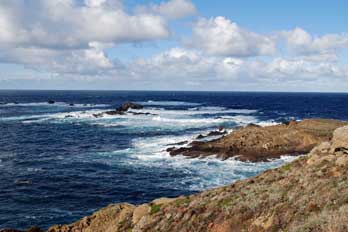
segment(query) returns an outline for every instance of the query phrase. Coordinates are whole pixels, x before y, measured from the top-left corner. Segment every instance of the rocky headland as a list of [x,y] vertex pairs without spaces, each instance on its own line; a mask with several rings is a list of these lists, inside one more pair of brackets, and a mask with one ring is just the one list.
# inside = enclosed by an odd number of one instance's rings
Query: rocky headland
[[230,185],[206,191],[190,196],[183,196],[171,199],[165,198],[157,199],[149,203],[136,206],[131,204],[123,203],[110,205],[81,220],[69,225],[57,225],[50,228],[48,232],[99,232],[124,231],[143,232],[148,231],[179,232],[209,231],[213,232],[248,231],[258,232],[269,231],[304,231],[341,232],[348,231],[348,125],[335,130],[331,141],[323,142],[311,150],[309,154],[279,168],[266,171],[255,177],[236,182]]
[[[292,122],[282,125],[267,127],[268,129],[253,125],[240,129],[214,141],[206,142],[208,144],[225,144],[221,148],[227,147],[227,142],[232,142],[240,136],[245,136],[244,140],[254,147],[250,151],[264,151],[265,147],[260,144],[270,143],[267,149],[274,152],[273,158],[278,156],[276,143],[291,151],[301,153],[310,150],[309,154],[300,157],[292,162],[275,169],[268,170],[254,177],[236,182],[230,185],[217,188],[188,196],[182,196],[175,198],[161,198],[142,205],[134,205],[126,203],[112,204],[74,223],[66,225],[55,225],[48,229],[49,232],[112,232],[116,231],[125,232],[194,232],[207,231],[214,232],[247,231],[264,232],[269,231],[308,232],[312,231],[325,232],[348,232],[348,127],[344,121],[319,120],[305,120],[301,122]],[[17,230],[4,230],[0,232],[13,232]],[[261,140],[260,135],[266,137]]]
[[278,158],[283,155],[296,155],[308,153],[313,147],[324,141],[328,141],[332,136],[333,131],[337,128],[347,124],[347,122],[325,119],[308,119],[301,121],[292,121],[278,125],[262,127],[257,125],[252,124],[248,126],[234,130],[233,132],[222,137],[211,141],[194,141],[186,146],[180,147],[171,147],[167,149],[171,156],[182,155],[193,158],[215,155],[219,158],[224,159],[234,157],[239,160],[252,162],[267,161],[274,158]]

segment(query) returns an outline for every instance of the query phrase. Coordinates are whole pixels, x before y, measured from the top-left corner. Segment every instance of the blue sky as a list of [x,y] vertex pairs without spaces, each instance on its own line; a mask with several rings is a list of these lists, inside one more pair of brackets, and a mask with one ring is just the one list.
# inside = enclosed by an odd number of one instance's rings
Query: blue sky
[[237,91],[303,91],[348,92],[348,13],[348,2],[341,0],[328,1],[320,0],[295,1],[255,0],[233,1],[161,0],[152,1],[144,0],[56,0],[52,1],[36,0],[2,0],[0,4],[0,89],[125,89],[148,90],[214,90]]

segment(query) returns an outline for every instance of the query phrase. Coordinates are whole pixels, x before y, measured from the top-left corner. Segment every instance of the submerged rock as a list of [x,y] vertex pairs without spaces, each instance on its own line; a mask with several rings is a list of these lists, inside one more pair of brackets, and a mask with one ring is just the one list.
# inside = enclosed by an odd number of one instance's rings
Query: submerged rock
[[[341,149],[348,149],[347,139],[348,133],[348,128],[339,128],[335,132],[331,142],[325,142],[316,147],[307,155],[276,169],[268,170],[255,177],[235,182],[234,184],[202,192],[197,194],[170,199],[166,198],[160,198],[149,203],[136,206],[124,203],[111,205],[96,212],[92,215],[68,225],[57,225],[50,228],[48,232],[106,232],[117,231],[122,232],[126,231],[141,232],[192,232],[196,231],[205,232],[231,232],[254,231],[258,232],[281,231],[308,231],[325,232],[329,231],[340,232],[348,231],[348,171],[347,167],[348,155],[336,150],[338,144]],[[297,123],[296,127],[305,126]],[[311,163],[310,160],[317,160]]]
[[16,179],[14,183],[18,185],[30,185],[33,183],[31,182],[33,181],[24,179],[22,180],[23,179],[18,179],[17,181]]
[[214,155],[222,159],[226,159],[232,157],[242,161],[249,161],[253,162],[266,161],[270,159],[278,158],[283,155],[297,155],[307,153],[315,146],[322,142],[330,139],[334,130],[339,127],[348,123],[336,120],[320,119],[308,119],[299,122],[293,121],[288,124],[283,124],[263,127],[255,125],[250,125],[240,128],[221,138],[205,142],[194,141],[187,147],[176,148],[169,150],[171,156],[180,155],[191,157],[202,157]]

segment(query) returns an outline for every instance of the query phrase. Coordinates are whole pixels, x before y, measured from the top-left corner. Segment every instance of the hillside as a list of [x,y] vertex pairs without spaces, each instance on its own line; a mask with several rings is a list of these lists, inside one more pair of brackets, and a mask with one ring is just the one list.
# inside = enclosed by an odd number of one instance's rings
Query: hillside
[[348,231],[348,180],[347,176],[348,168],[348,125],[335,130],[333,138],[330,142],[323,142],[312,150],[309,155],[301,157],[294,161],[277,169],[269,170],[255,177],[237,182],[231,185],[210,190],[189,196],[184,196],[173,199],[162,198],[149,203],[137,206],[125,203],[110,205],[79,221],[69,225],[57,225],[50,228],[48,232],[92,232],[131,231],[135,232],[146,231],[179,231],[183,232],[196,231],[212,231],[216,232],[239,231],[329,231],[341,232]]

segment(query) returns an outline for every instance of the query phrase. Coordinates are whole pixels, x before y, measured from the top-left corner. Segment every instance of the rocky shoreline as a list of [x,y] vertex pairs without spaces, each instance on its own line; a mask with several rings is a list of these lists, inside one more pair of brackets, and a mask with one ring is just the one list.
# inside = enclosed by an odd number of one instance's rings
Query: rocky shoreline
[[[182,154],[192,158],[212,155],[216,155],[223,159],[234,157],[240,160],[253,162],[266,161],[270,158],[276,158],[284,154],[309,154],[279,168],[266,171],[259,175],[245,180],[238,181],[230,185],[206,191],[189,196],[182,196],[175,198],[161,198],[142,205],[134,205],[126,203],[112,204],[74,223],[67,225],[56,225],[49,228],[47,232],[100,232],[123,231],[127,232],[178,231],[186,232],[197,231],[225,232],[232,231],[335,231],[348,231],[348,129],[347,122],[323,119],[308,119],[298,122],[293,121],[285,124],[263,127],[252,125],[238,129],[228,134],[221,134],[222,137],[211,141],[195,141],[184,147],[175,147],[170,150],[171,155]],[[42,232],[39,228],[33,227],[26,232]],[[23,231],[5,229],[0,232],[21,232]],[[183,146],[180,142],[172,146]]]
[[262,161],[266,162],[272,159],[279,158],[283,155],[296,155],[308,153],[313,147],[324,141],[330,140],[333,131],[337,128],[348,124],[347,122],[325,119],[307,119],[302,121],[292,121],[278,125],[262,127],[257,125],[252,124],[242,128],[237,129],[231,133],[226,135],[222,132],[223,137],[209,141],[194,141],[185,146],[180,147],[174,146],[167,149],[171,156],[182,155],[192,158],[203,157],[214,155],[222,159],[227,159],[233,157],[242,161],[258,162]]

